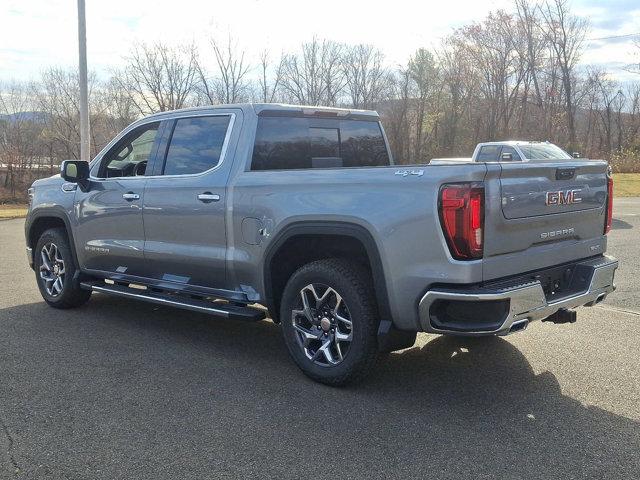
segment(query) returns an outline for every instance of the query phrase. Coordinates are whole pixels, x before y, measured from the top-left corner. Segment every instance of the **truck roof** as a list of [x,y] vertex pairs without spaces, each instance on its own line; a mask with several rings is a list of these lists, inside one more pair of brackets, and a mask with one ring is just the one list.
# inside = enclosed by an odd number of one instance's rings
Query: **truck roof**
[[285,116],[298,116],[296,115],[331,117],[360,118],[374,120],[378,120],[379,116],[377,112],[373,110],[350,109],[333,107],[319,106],[307,106],[271,103],[238,103],[234,104],[208,105],[195,107],[191,107],[169,111],[160,112],[150,115],[145,118],[150,118],[166,116],[170,116],[177,113],[212,111],[223,109],[237,108],[246,111],[253,111],[256,115]]
[[547,141],[533,141],[513,140],[509,140],[507,141],[499,141],[481,142],[476,146],[491,145],[520,145],[537,144],[550,143]]

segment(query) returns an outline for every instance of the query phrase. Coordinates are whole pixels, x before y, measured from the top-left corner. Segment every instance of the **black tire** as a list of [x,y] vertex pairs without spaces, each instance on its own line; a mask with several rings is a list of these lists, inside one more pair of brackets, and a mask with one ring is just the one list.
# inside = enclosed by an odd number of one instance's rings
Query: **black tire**
[[[74,280],[78,268],[74,260],[68,238],[65,230],[61,228],[54,228],[45,231],[39,238],[34,251],[34,260],[36,280],[41,294],[46,303],[55,308],[64,309],[74,308],[82,305],[88,301],[91,295],[91,291],[81,289],[78,282]],[[61,280],[61,291],[57,291],[53,286],[51,281],[46,281],[41,275],[48,276],[49,270],[44,266],[43,249],[47,246],[47,251],[51,252],[51,245],[55,246],[56,256],[60,258],[64,267],[64,273]]]
[[[374,291],[367,270],[358,264],[347,260],[334,258],[315,261],[300,268],[289,279],[283,293],[280,308],[282,329],[285,342],[295,363],[311,379],[332,386],[341,386],[361,380],[375,365],[378,356],[377,337],[379,322]],[[322,323],[319,318],[323,316],[315,308],[312,317],[317,323],[306,330],[317,334],[321,337],[310,341],[316,346],[309,344],[305,350],[304,341],[305,335],[294,326],[294,322],[300,327],[300,322],[307,322],[308,316],[298,314],[302,301],[303,289],[315,284],[331,289],[341,297],[345,310],[341,310],[341,317],[350,316],[351,326],[336,326],[335,330],[346,329],[352,339],[347,343],[340,343],[341,347],[329,347],[334,353],[347,347],[346,352],[337,364],[321,365],[308,356],[324,349],[318,347],[322,342],[338,336],[331,337],[333,330],[323,331]],[[332,315],[326,314],[322,320],[333,322],[338,323]],[[328,310],[335,313],[332,303]],[[328,363],[328,357],[321,359]]]

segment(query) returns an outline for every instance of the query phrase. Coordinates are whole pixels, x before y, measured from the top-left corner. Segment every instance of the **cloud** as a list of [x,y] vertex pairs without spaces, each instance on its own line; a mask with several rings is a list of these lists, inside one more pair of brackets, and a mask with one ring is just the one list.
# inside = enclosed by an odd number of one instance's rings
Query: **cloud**
[[[384,51],[388,65],[403,64],[418,47],[434,47],[455,28],[472,21],[481,19],[491,10],[513,8],[513,0],[493,0],[486,2],[471,0],[450,0],[446,2],[417,2],[413,0],[370,0],[366,1],[332,0],[310,3],[297,0],[236,0],[229,2],[202,0],[179,0],[176,8],[161,8],[157,0],[87,1],[88,67],[102,76],[107,76],[111,68],[120,66],[134,43],[142,41],[162,41],[167,44],[194,43],[203,50],[210,48],[207,39],[212,36],[225,38],[229,31],[238,39],[239,46],[247,50],[251,61],[255,63],[261,50],[268,48],[276,58],[282,50],[291,50],[315,36],[350,43],[371,43]],[[3,0],[0,12],[3,42],[0,46],[0,79],[22,79],[37,78],[41,70],[53,65],[73,67],[77,64],[77,35],[76,2],[67,0]],[[615,0],[604,5],[600,0],[583,0],[573,5],[575,13],[590,17],[594,26],[590,39],[618,33],[626,18],[640,32],[640,15],[628,14],[634,6],[640,13],[640,1]],[[607,41],[594,44],[595,58],[613,56],[621,62],[617,48],[626,42]]]
[[595,28],[614,31],[620,29],[626,25],[631,24],[629,16],[625,13],[619,14],[612,14],[608,17],[600,18],[593,19],[591,23]]
[[597,48],[610,48],[613,46],[618,46],[627,44],[631,47],[635,38],[640,39],[640,35],[634,36],[628,36],[624,35],[618,36],[614,36],[601,38],[589,41],[588,44],[588,48],[592,49]]
[[574,8],[579,9],[585,7],[597,7],[599,8],[605,6],[608,10],[628,12],[640,9],[640,5],[637,0],[579,0],[573,4]]

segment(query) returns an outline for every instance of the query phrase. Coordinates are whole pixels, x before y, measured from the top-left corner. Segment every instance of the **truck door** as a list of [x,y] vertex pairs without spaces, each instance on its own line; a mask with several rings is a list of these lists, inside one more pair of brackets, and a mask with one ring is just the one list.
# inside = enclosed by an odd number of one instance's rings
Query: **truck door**
[[168,142],[160,147],[154,168],[154,175],[148,179],[145,192],[143,213],[145,237],[144,252],[146,263],[146,276],[169,284],[201,286],[222,289],[226,287],[226,252],[227,246],[225,221],[226,187],[233,158],[228,158],[230,138],[236,113],[217,113],[213,114],[192,115],[175,118],[167,127],[169,131]]
[[107,272],[115,272],[136,275],[142,273],[144,260],[143,255],[144,235],[142,212],[145,185],[148,173],[147,169],[158,146],[160,123],[156,121],[139,126],[124,134],[92,169],[88,191],[76,190],[74,212],[77,223],[74,234],[80,265],[86,269]]

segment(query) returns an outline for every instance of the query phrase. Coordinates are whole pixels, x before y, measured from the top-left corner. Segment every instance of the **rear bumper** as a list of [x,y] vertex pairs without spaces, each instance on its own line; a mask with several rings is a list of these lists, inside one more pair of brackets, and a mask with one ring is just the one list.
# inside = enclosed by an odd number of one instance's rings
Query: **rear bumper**
[[[561,309],[568,309],[586,305],[591,306],[601,301],[614,290],[614,274],[619,262],[615,258],[608,256],[601,256],[574,263],[570,266],[579,269],[581,279],[584,283],[585,287],[566,296],[552,300],[548,300],[540,280],[532,280],[522,283],[522,278],[515,284],[504,283],[497,287],[441,288],[430,290],[419,301],[419,317],[422,328],[425,332],[475,336],[488,335],[504,335],[526,328],[528,322],[546,318]],[[490,308],[492,320],[479,326],[471,321],[466,323],[464,319],[455,318],[449,323],[441,321],[442,312],[455,303],[458,311],[467,311],[470,319],[480,315]]]

